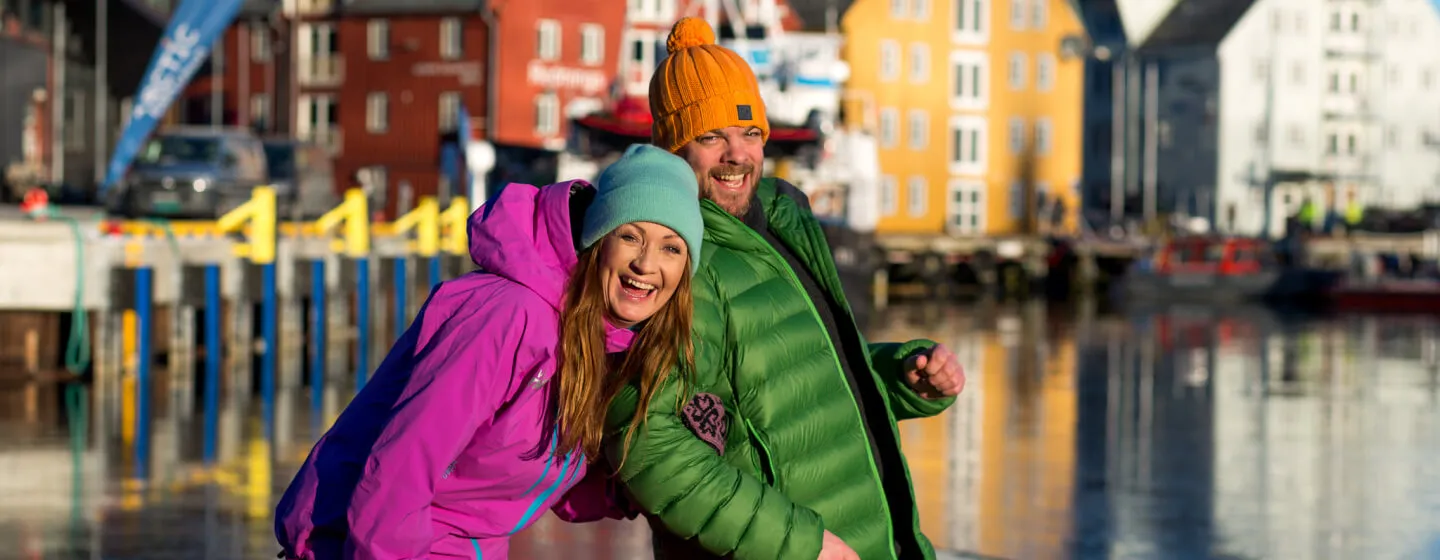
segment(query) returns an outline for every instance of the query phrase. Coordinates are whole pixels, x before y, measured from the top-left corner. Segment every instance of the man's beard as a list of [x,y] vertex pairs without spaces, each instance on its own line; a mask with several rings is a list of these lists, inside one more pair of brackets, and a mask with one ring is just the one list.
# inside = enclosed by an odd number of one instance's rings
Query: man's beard
[[713,186],[711,181],[714,176],[735,175],[742,175],[747,181],[754,171],[754,165],[722,165],[711,169],[710,173],[697,177],[700,185],[702,198],[712,201],[734,217],[742,219],[749,211],[754,195],[756,185],[751,185],[741,193],[723,192]]

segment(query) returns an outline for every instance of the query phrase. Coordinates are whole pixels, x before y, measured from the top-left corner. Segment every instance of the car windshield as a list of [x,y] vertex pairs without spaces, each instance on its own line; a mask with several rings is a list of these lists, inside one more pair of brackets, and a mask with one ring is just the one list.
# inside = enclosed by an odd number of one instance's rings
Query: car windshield
[[214,163],[219,150],[219,140],[212,138],[169,136],[151,139],[137,159],[138,163],[151,166],[204,163]]
[[291,179],[294,175],[294,160],[295,150],[294,146],[285,144],[265,144],[265,150],[267,161],[268,174],[271,179]]

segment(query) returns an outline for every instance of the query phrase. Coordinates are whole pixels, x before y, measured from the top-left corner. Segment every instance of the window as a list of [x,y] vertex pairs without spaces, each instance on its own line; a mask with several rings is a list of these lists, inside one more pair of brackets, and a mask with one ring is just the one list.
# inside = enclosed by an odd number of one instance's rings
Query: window
[[250,125],[255,126],[263,130],[268,130],[271,123],[270,114],[270,98],[268,94],[252,94],[250,101]]
[[1297,61],[1292,64],[1291,71],[1291,81],[1293,85],[1303,86],[1305,82],[1305,67],[1303,62]]
[[64,139],[65,147],[72,150],[83,148],[89,144],[90,140],[87,136],[86,110],[87,108],[85,92],[72,92],[64,98],[65,100],[63,109],[64,113]]
[[988,17],[987,5],[990,0],[955,0],[950,3],[954,12],[954,25],[952,31],[952,40],[958,43],[967,44],[983,44],[987,39],[987,29],[985,23]]
[[461,102],[460,92],[441,92],[438,103],[439,109],[439,130],[443,132],[455,131],[458,125]]
[[1338,93],[1340,88],[1340,78],[1338,72],[1332,72],[1329,74],[1328,87],[1328,91],[1332,93]]
[[1010,0],[1010,27],[1014,30],[1024,30],[1026,26],[1026,20],[1025,5],[1028,0]]
[[1304,147],[1304,131],[1303,127],[1297,124],[1292,124],[1289,128],[1289,134],[1288,134],[1290,142],[1293,147]]
[[985,188],[983,182],[967,180],[952,180],[949,184],[949,194],[947,208],[947,223],[952,232],[959,234],[978,234],[983,232],[984,226],[984,194]]
[[1010,184],[1008,197],[1010,218],[1018,220],[1025,218],[1026,196],[1026,191],[1024,183],[1017,180]]
[[1046,52],[1038,55],[1036,61],[1036,86],[1039,91],[1046,92],[1052,91],[1054,86],[1056,61],[1054,54]]
[[545,93],[536,96],[536,111],[535,130],[538,135],[555,135],[559,130],[559,102],[557,96],[552,93]]
[[1012,117],[1009,122],[1009,146],[1012,154],[1022,154],[1025,148],[1027,127],[1025,120],[1020,117]]
[[1257,80],[1268,80],[1269,76],[1269,62],[1265,59],[1260,59],[1255,61],[1254,67],[1255,69],[1255,76]]
[[931,0],[912,0],[912,10],[915,19],[921,21],[928,21],[930,17],[931,7]]
[[1357,139],[1355,134],[1351,133],[1347,134],[1346,141],[1346,151],[1347,155],[1355,155],[1357,151]]
[[1024,89],[1026,80],[1026,68],[1029,63],[1025,54],[1016,52],[1011,54],[1008,67],[1008,81],[1011,89],[1017,91]]
[[1330,30],[1338,32],[1342,30],[1342,15],[1338,8],[1337,10],[1332,11],[1330,21]]
[[907,188],[907,202],[909,216],[915,218],[920,218],[926,215],[928,204],[928,186],[924,177],[916,176],[909,177]]
[[1387,148],[1394,148],[1398,147],[1398,127],[1393,125],[1387,128],[1385,141]]
[[974,116],[952,117],[950,123],[949,161],[952,174],[981,175],[985,172],[986,150],[986,121],[984,117]]
[[900,73],[901,59],[900,47],[895,41],[889,40],[881,40],[880,45],[880,79],[883,81],[893,81],[897,79]]
[[1036,121],[1035,134],[1035,150],[1038,155],[1049,155],[1052,148],[1052,120],[1048,117],[1041,117]]
[[892,18],[901,19],[906,16],[907,6],[906,0],[890,0],[890,10]]
[[988,107],[988,86],[985,78],[988,74],[988,59],[986,53],[979,51],[954,51],[951,56],[952,69],[951,74],[951,106],[955,109],[982,110]]
[[917,83],[924,83],[928,81],[930,64],[930,56],[929,45],[924,43],[915,43],[911,45],[910,54],[910,81]]
[[1036,30],[1042,30],[1046,28],[1048,24],[1048,8],[1047,4],[1048,0],[1033,0],[1031,7],[1031,27]]
[[388,95],[384,92],[372,92],[367,95],[366,112],[366,127],[369,132],[374,133],[382,133],[388,131]]
[[910,148],[917,150],[922,150],[926,148],[928,144],[929,128],[929,121],[928,114],[922,110],[911,110],[909,114],[909,121],[907,126]]
[[268,62],[271,58],[271,39],[268,25],[262,22],[252,22],[249,27],[251,57],[253,61],[262,62]]
[[1329,133],[1327,136],[1327,142],[1326,153],[1329,155],[1334,155],[1338,154],[1338,135],[1334,133]]
[[440,54],[442,58],[453,60],[461,57],[463,53],[463,37],[460,17],[446,17],[440,21]]
[[898,182],[896,178],[890,175],[886,175],[881,177],[881,216],[886,217],[893,216],[898,211]]
[[584,24],[581,29],[582,35],[581,62],[588,65],[600,65],[604,59],[604,27],[596,24]]
[[898,137],[898,109],[891,107],[886,107],[881,109],[879,113],[880,137],[880,144],[882,148],[893,148],[896,146]]
[[340,137],[338,128],[338,109],[335,96],[330,94],[302,95],[298,98],[296,136],[302,140],[311,141],[329,148],[332,153],[340,152]]
[[389,56],[389,49],[390,37],[388,20],[381,18],[368,20],[367,29],[367,52],[371,60],[386,60]]
[[560,55],[561,40],[560,35],[560,26],[559,21],[543,19],[538,21],[537,30],[537,44],[536,57],[541,60],[557,60]]

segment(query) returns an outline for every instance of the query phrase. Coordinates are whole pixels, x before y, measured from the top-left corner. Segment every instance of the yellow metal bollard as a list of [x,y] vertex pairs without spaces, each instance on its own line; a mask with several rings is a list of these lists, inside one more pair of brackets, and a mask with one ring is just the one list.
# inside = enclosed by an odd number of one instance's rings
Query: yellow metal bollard
[[468,255],[468,218],[470,213],[468,200],[460,195],[452,198],[450,206],[439,215],[439,226],[441,230],[441,245],[446,253],[462,256]]
[[220,217],[215,226],[224,233],[245,231],[248,224],[247,243],[236,244],[235,251],[236,255],[257,264],[271,264],[275,261],[277,217],[275,190],[271,187],[258,187],[253,190],[251,200]]
[[370,225],[368,211],[368,202],[362,189],[353,188],[347,190],[342,203],[316,220],[315,227],[317,235],[324,236],[343,223],[345,227],[341,233],[342,239],[335,250],[342,251],[347,257],[356,258],[367,256],[370,250]]
[[393,223],[394,233],[399,234],[404,234],[412,230],[416,233],[413,243],[407,244],[413,252],[422,257],[431,257],[438,254],[440,241],[440,215],[438,201],[435,197],[427,196],[421,198],[415,209],[402,216]]

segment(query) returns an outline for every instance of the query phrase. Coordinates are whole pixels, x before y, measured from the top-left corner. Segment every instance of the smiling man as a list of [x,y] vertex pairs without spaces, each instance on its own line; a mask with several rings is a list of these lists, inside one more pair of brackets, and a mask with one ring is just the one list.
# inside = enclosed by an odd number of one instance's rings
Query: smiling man
[[[765,145],[770,129],[755,77],[746,62],[733,52],[715,44],[714,31],[702,20],[687,18],[677,22],[667,42],[668,54],[651,81],[652,143],[684,157],[698,175],[705,228],[703,249],[693,287],[696,370],[691,376],[673,375],[660,387],[628,387],[614,400],[607,423],[607,455],[655,530],[655,558],[815,559],[933,559],[933,548],[920,531],[908,469],[901,453],[896,420],[932,416],[945,410],[964,386],[964,371],[946,347],[922,339],[902,344],[867,344],[860,333],[841,288],[827,241],[802,192],[781,180],[762,177]],[[642,429],[625,433],[641,393],[655,395],[653,402],[686,403],[681,411],[653,406]]]

